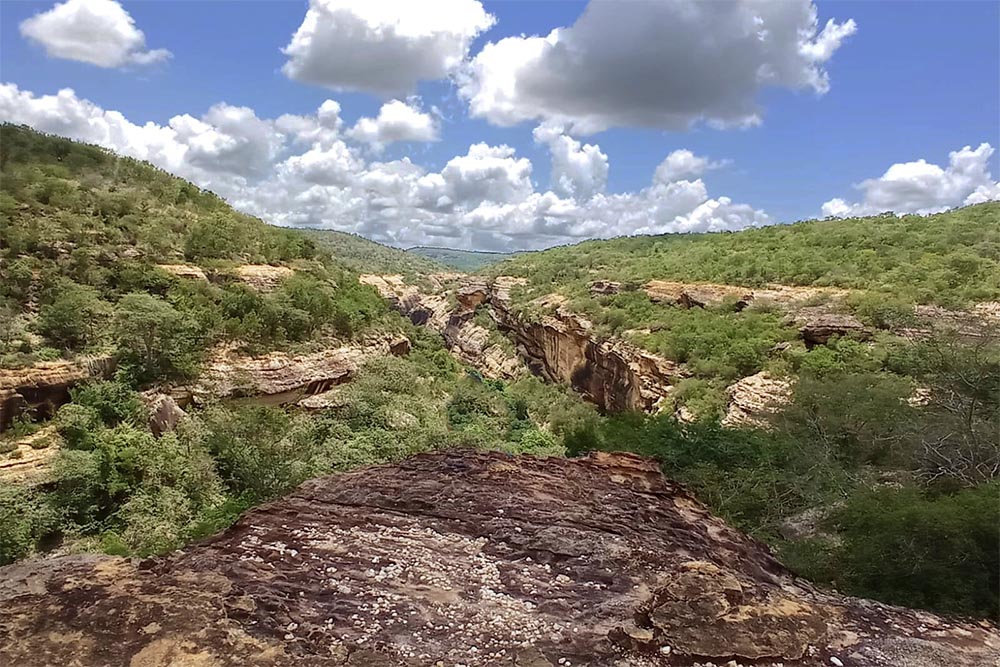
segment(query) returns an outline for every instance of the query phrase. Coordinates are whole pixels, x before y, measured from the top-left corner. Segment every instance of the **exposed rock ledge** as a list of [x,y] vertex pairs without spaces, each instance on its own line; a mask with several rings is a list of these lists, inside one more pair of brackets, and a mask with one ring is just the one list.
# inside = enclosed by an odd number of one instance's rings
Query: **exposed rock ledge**
[[30,413],[38,417],[51,417],[61,405],[69,400],[69,389],[79,383],[92,378],[109,376],[114,371],[114,360],[109,357],[95,357],[69,361],[43,362],[19,369],[0,369],[0,432],[8,427],[15,418],[24,413]]
[[186,392],[195,399],[208,398],[260,397],[274,404],[294,403],[303,397],[322,393],[353,378],[359,368],[367,359],[392,354],[407,354],[410,348],[408,340],[401,336],[385,336],[370,339],[359,344],[327,349],[314,353],[295,355],[279,352],[254,357],[236,356],[221,354],[208,362],[197,384],[189,389],[178,392],[181,396]]
[[583,459],[552,459],[460,452],[422,455],[398,464],[313,480],[284,499],[247,513],[228,531],[173,555],[141,562],[107,556],[75,556],[38,560],[0,569],[0,664],[36,667],[59,665],[90,667],[356,666],[543,667],[592,665],[622,667],[713,665],[890,667],[983,667],[1000,661],[1000,634],[988,624],[950,622],[933,615],[816,591],[783,568],[762,545],[713,517],[679,486],[662,478],[654,462],[629,455],[596,454]]

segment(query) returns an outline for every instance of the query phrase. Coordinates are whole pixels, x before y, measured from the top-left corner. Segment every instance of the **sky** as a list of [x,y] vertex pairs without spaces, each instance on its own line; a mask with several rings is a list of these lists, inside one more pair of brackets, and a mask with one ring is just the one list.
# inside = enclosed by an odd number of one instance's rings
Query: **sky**
[[222,196],[238,208],[274,224],[347,230],[395,246],[433,245],[482,250],[521,250],[623,235],[734,230],[819,217],[889,212],[926,214],[1000,197],[1000,55],[1000,2],[875,2],[615,0],[580,2],[481,2],[474,0],[157,1],[71,0],[62,3],[3,0],[0,4],[0,119],[101,145],[151,162]]

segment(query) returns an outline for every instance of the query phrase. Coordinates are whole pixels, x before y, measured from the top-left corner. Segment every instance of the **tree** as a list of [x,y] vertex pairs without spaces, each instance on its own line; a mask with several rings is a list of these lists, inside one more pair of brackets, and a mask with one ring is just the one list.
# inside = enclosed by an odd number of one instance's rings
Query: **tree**
[[95,289],[67,280],[61,280],[54,289],[55,295],[51,302],[42,307],[38,319],[38,331],[54,346],[74,350],[81,349],[97,341],[111,311],[110,304],[102,300]]
[[122,365],[131,371],[136,381],[145,382],[157,379],[187,378],[195,376],[200,358],[201,336],[197,322],[190,316],[177,310],[167,302],[145,293],[131,293],[122,298],[115,309],[114,334]]

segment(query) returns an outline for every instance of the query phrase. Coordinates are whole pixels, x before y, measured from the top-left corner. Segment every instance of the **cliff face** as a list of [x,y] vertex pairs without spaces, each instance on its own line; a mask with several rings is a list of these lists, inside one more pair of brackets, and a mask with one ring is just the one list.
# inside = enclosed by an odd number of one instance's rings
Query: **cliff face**
[[82,359],[78,361],[64,361],[44,362],[20,369],[0,369],[0,431],[6,429],[16,417],[26,413],[42,418],[51,417],[59,406],[69,401],[69,389],[79,383],[92,378],[107,377],[114,371],[114,361],[107,357]]
[[545,459],[467,452],[421,455],[398,464],[313,480],[284,499],[250,512],[223,534],[163,558],[136,561],[107,556],[69,556],[0,568],[0,664],[28,667],[53,665],[154,667],[291,666],[347,665],[368,667],[454,665],[517,667],[695,665],[981,667],[1000,659],[1000,636],[993,627],[945,621],[933,615],[817,592],[782,568],[764,546],[712,516],[679,486],[662,478],[653,462],[630,455],[595,454],[583,459]]
[[434,286],[452,295],[457,305],[452,306],[446,294],[424,294],[416,287],[405,283],[401,276],[362,276],[362,281],[373,286],[399,310],[417,324],[423,324],[441,333],[447,345],[459,359],[476,367],[488,377],[516,377],[522,364],[497,346],[488,345],[489,332],[471,321],[478,307],[486,307],[497,326],[514,340],[518,354],[532,372],[549,380],[568,384],[606,411],[653,410],[670,391],[677,378],[686,375],[680,366],[622,341],[602,341],[593,334],[591,322],[562,308],[536,321],[523,317],[510,308],[510,291],[525,281],[517,278],[501,277],[490,283],[477,279],[449,276],[450,283],[438,280]]

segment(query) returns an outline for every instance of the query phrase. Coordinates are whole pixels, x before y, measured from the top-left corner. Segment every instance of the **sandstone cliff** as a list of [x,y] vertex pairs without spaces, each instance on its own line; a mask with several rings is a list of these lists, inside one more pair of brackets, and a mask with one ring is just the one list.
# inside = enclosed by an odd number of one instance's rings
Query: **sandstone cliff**
[[27,667],[58,665],[124,667],[321,666],[497,666],[502,667],[755,665],[881,667],[983,667],[1000,661],[1000,635],[993,626],[947,621],[934,615],[816,591],[781,567],[764,546],[712,516],[679,486],[662,478],[653,462],[630,455],[595,454],[583,459],[545,459],[467,452],[421,455],[398,464],[313,480],[284,499],[247,513],[225,533],[165,557],[142,561],[106,556],[69,556],[0,568],[0,664]]
[[97,357],[70,361],[43,362],[19,369],[0,369],[0,432],[8,427],[15,418],[25,413],[41,418],[51,417],[60,406],[69,400],[69,389],[83,381],[93,378],[108,377],[114,371],[114,360],[109,357]]

